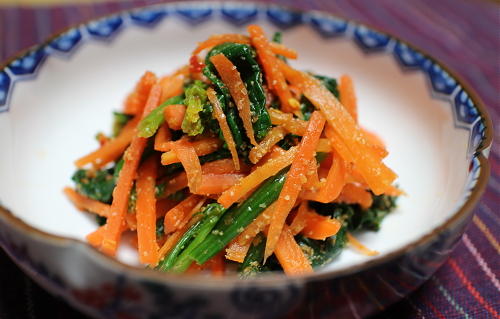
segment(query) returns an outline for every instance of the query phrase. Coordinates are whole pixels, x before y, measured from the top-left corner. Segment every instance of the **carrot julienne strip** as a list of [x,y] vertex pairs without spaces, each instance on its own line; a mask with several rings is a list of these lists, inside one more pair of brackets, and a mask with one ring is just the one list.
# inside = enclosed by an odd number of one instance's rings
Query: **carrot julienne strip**
[[124,113],[132,115],[138,115],[142,114],[143,110],[151,89],[155,84],[157,82],[157,78],[155,74],[149,71],[146,71],[136,85],[133,92],[130,93],[125,101],[124,106]]
[[173,104],[168,106],[167,106],[164,111],[164,115],[165,121],[168,125],[169,128],[175,130],[180,130],[182,125],[182,122],[185,116],[186,108],[186,106],[182,104]]
[[75,190],[69,187],[65,187],[63,191],[66,195],[71,201],[78,209],[87,211],[98,215],[104,217],[108,217],[109,215],[110,205],[101,202],[96,200],[94,200],[79,193]]
[[354,89],[354,85],[352,80],[350,76],[346,75],[341,75],[339,83],[340,102],[346,109],[357,123],[358,120],[357,107],[357,101]]
[[164,152],[170,150],[170,147],[169,142],[171,141],[172,135],[172,134],[166,123],[163,123],[160,127],[156,133],[154,141],[154,150]]
[[240,180],[246,175],[240,174],[232,174],[208,174],[202,175],[202,180],[199,186],[196,191],[196,194],[207,195],[215,194],[219,194],[223,192],[236,184]]
[[172,148],[177,157],[180,161],[186,172],[188,183],[189,188],[192,193],[196,193],[196,188],[200,185],[201,181],[202,174],[201,165],[197,154],[193,146],[189,142],[185,141],[183,141],[172,144]]
[[374,250],[369,249],[356,239],[351,233],[347,232],[347,235],[348,243],[352,246],[358,251],[363,254],[369,256],[375,256],[379,254],[379,252]]
[[[222,144],[219,138],[214,138],[210,137],[190,142],[191,146],[195,148],[196,155],[201,156],[206,155],[212,153],[218,149],[219,149]],[[174,151],[169,151],[164,153],[163,153],[161,157],[161,161],[162,165],[167,165],[179,162],[181,162]],[[171,149],[173,144],[180,143],[185,140],[183,139],[177,141],[168,143]]]
[[288,85],[283,74],[279,67],[278,59],[273,52],[269,41],[266,37],[261,27],[256,25],[251,25],[247,27],[247,29],[250,35],[250,39],[257,52],[257,55],[264,69],[268,83],[271,89],[274,90],[280,101],[282,110],[287,111],[291,111],[297,108],[290,104],[290,102],[293,98],[289,89],[288,90]]
[[311,273],[313,272],[312,266],[302,250],[295,240],[288,226],[284,225],[282,231],[276,244],[275,254],[284,271],[288,275],[299,275]]
[[[123,230],[122,225],[124,221],[127,210],[129,196],[141,156],[146,146],[147,139],[135,136],[132,141],[124,156],[124,164],[118,178],[116,186],[113,192],[113,200],[111,206],[110,214],[105,225],[105,230],[100,248],[103,252],[114,257]],[[142,115],[143,118],[160,104],[161,88],[157,83],[151,90]]]
[[239,159],[236,147],[236,144],[233,137],[225,116],[221,107],[219,101],[216,96],[215,92],[211,87],[207,91],[207,96],[209,100],[213,107],[213,111],[214,115],[218,122],[222,132],[224,138],[230,151],[235,166],[239,171]]
[[274,145],[284,138],[285,134],[285,129],[280,126],[277,126],[272,128],[264,138],[258,145],[251,149],[249,153],[249,157],[250,161],[254,164],[258,162],[261,158],[267,154]]
[[158,262],[159,257],[158,252],[159,248],[156,239],[156,208],[155,183],[157,176],[158,165],[156,156],[151,156],[138,168],[138,175],[136,183],[137,196],[136,207],[137,229],[139,259],[141,263],[155,266]]
[[258,145],[255,139],[252,121],[250,105],[250,101],[247,90],[235,65],[225,56],[221,53],[220,53],[211,57],[210,60],[212,62],[223,82],[227,87],[236,105],[246,133],[252,145]]
[[251,173],[242,179],[234,186],[222,193],[218,200],[219,203],[226,208],[229,207],[249,192],[268,178],[275,175],[281,170],[291,164],[298,150],[296,147],[292,147],[282,156],[271,160],[256,169]]
[[278,199],[275,210],[272,217],[267,238],[264,259],[266,259],[274,252],[285,222],[287,216],[294,205],[303,185],[306,181],[305,175],[310,162],[314,156],[316,147],[325,124],[325,119],[320,112],[316,111],[312,113],[308,126],[299,146],[299,150],[293,161]]
[[136,132],[135,131],[140,119],[139,117],[136,117],[127,123],[118,136],[104,144],[98,149],[82,157],[75,161],[75,165],[80,168],[90,163],[91,163],[94,168],[98,169],[103,167],[107,164],[119,158],[124,151],[131,142]]
[[346,182],[347,174],[345,164],[341,157],[337,155],[334,157],[332,165],[329,171],[327,176],[326,181],[319,191],[315,199],[317,202],[327,203],[331,202],[337,198],[340,194]]
[[[281,61],[278,61],[288,80],[293,84],[302,89],[304,94],[316,108],[320,109],[333,129],[352,155],[352,160],[372,190],[376,195],[381,194],[390,186],[397,176],[397,175],[382,162],[380,157],[374,152],[360,128],[352,117],[332,93],[325,88],[318,80],[303,72],[295,70]],[[337,150],[342,156],[341,150]]]

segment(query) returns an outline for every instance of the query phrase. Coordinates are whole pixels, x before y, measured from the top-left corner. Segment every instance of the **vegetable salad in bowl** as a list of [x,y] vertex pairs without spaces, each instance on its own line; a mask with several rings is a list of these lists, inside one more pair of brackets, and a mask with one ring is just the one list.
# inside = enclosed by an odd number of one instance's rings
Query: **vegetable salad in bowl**
[[73,176],[76,188],[65,188],[65,192],[77,208],[95,214],[100,227],[86,237],[88,242],[104,253],[113,256],[126,235],[137,249],[140,262],[148,267],[175,273],[210,273],[217,276],[236,272],[245,277],[268,271],[283,271],[289,275],[306,274],[332,261],[347,244],[367,255],[378,254],[359,243],[354,236],[358,230],[379,230],[381,221],[396,205],[396,198],[404,193],[393,184],[397,175],[382,162],[388,153],[383,141],[375,134],[364,129],[358,124],[354,83],[347,74],[336,79],[295,69],[288,61],[297,59],[297,53],[282,44],[279,32],[269,41],[260,26],[250,24],[247,35],[233,34],[213,35],[196,46],[187,64],[170,75],[158,77],[148,70],[125,100],[122,112],[115,112],[112,134],[97,133],[98,149],[74,162],[78,169]]

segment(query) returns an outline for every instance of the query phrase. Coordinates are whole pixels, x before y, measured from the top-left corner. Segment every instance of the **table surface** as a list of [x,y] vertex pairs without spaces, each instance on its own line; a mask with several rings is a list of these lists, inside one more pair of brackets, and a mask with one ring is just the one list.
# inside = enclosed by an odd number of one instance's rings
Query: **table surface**
[[[407,1],[385,0],[373,1],[279,0],[274,3],[305,9],[321,10],[359,21],[395,35],[408,41],[427,52],[461,76],[475,90],[486,105],[496,128],[494,143],[490,154],[491,174],[487,190],[476,208],[473,219],[451,256],[430,280],[412,294],[379,314],[375,318],[500,318],[500,244],[500,147],[498,138],[500,110],[500,6],[492,1],[454,0],[425,0]],[[40,42],[51,34],[71,25],[105,14],[157,2],[141,0],[131,0],[118,2],[107,2],[29,7],[25,6],[0,6],[0,60],[5,60],[20,50]],[[70,308],[63,300],[52,297],[19,270],[0,249],[0,319],[11,318],[87,318]]]

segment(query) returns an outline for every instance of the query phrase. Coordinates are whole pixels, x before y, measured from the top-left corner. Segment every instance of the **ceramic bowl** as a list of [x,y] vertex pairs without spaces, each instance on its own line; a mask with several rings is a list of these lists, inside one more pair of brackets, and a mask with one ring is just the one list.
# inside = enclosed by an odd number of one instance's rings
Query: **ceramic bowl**
[[[238,3],[196,3],[184,2],[150,7],[113,15],[71,28],[5,63],[0,69],[0,244],[18,265],[44,287],[90,315],[102,318],[212,317],[216,318],[275,317],[287,314],[300,318],[309,316],[346,318],[367,316],[397,301],[428,279],[444,261],[463,232],[487,179],[489,168],[486,160],[492,137],[491,124],[485,109],[469,89],[439,63],[402,41],[359,24],[317,12],[299,12],[279,7]],[[62,194],[62,187],[69,185],[75,159],[96,147],[93,135],[110,127],[112,110],[119,109],[124,98],[145,69],[164,75],[185,63],[196,43],[215,33],[243,33],[248,23],[259,23],[269,33],[281,29],[285,44],[299,51],[297,67],[336,77],[345,73],[350,74],[356,83],[361,124],[379,134],[386,142],[390,153],[386,163],[399,174],[398,184],[409,194],[400,199],[398,209],[384,220],[380,231],[360,234],[360,241],[381,253],[376,257],[367,257],[347,249],[330,265],[309,276],[293,278],[275,275],[249,280],[174,276],[140,268],[131,249],[121,249],[117,260],[105,256],[85,243],[84,236],[97,227],[93,219],[76,210]]]

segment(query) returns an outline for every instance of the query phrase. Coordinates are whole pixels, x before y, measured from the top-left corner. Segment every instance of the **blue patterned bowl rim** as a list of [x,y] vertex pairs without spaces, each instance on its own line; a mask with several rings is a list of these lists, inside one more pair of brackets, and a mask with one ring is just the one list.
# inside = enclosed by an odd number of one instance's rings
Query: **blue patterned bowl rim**
[[[262,17],[283,30],[299,25],[308,25],[326,39],[340,37],[350,38],[364,51],[369,54],[392,54],[403,70],[422,72],[426,75],[433,97],[449,102],[453,112],[455,128],[467,130],[469,134],[468,156],[470,160],[470,172],[463,203],[444,223],[419,239],[381,258],[368,261],[346,269],[317,273],[303,277],[290,278],[280,274],[274,274],[246,280],[258,282],[263,285],[286,281],[314,281],[337,277],[365,270],[393,260],[416,248],[424,246],[446,229],[451,228],[469,215],[483,192],[488,180],[490,167],[487,159],[493,138],[493,126],[485,106],[474,91],[461,79],[444,65],[415,47],[396,37],[351,20],[320,11],[303,11],[278,5],[241,2],[206,2],[186,1],[140,7],[97,18],[68,28],[50,37],[44,42],[21,52],[0,65],[0,115],[9,110],[9,98],[17,82],[35,79],[45,60],[49,57],[67,58],[86,41],[112,41],[125,27],[140,27],[153,28],[164,19],[170,16],[177,16],[192,24],[201,24],[213,18],[220,18],[239,27]],[[240,279],[235,277],[219,278],[204,278],[203,282],[192,276],[178,276],[129,266],[103,254],[81,241],[55,235],[41,231],[25,223],[0,204],[0,218],[16,229],[37,240],[41,240],[53,245],[77,249],[99,264],[119,271],[126,275],[171,284],[215,289],[233,286]]]

